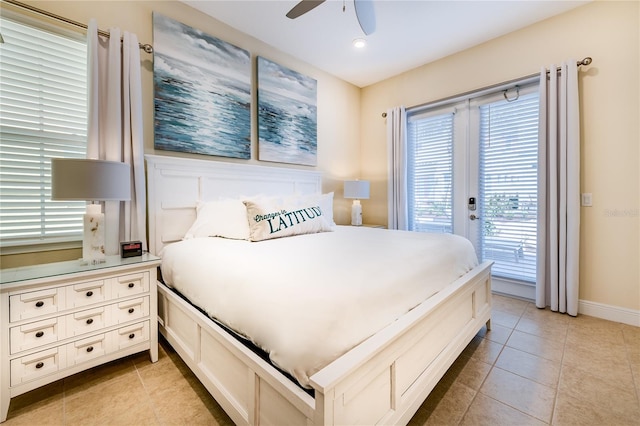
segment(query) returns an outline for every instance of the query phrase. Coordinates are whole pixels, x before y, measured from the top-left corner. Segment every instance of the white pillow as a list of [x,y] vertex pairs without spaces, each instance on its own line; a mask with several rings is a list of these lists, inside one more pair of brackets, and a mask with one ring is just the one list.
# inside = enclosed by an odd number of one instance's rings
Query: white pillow
[[222,237],[231,239],[248,240],[250,234],[246,208],[241,199],[226,199],[217,201],[199,202],[196,207],[197,218],[185,235],[184,239],[207,237]]
[[324,213],[322,203],[327,210],[328,198],[332,201],[332,197],[325,197],[321,203],[322,196],[280,197],[262,197],[243,201],[246,208],[251,242],[296,235],[332,231],[332,210],[329,218]]
[[327,221],[332,227],[337,225],[334,221],[333,214],[333,208],[334,192],[329,192],[331,193],[313,195],[307,196],[309,200],[317,199],[320,207],[324,216]]

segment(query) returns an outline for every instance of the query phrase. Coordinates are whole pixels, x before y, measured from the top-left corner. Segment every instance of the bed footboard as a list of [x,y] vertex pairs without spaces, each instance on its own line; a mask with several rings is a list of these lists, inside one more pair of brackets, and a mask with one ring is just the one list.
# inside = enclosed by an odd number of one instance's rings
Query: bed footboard
[[[485,263],[375,335],[311,377],[312,383],[322,398],[323,413],[316,412],[316,421],[320,424],[406,424],[465,347],[483,326],[489,322],[491,313],[491,292],[490,263]],[[316,400],[316,409],[321,409]]]
[[484,263],[392,324],[359,345],[311,377],[311,382],[315,390],[315,400],[267,362],[248,349],[216,324],[165,286],[158,283],[158,298],[159,330],[236,424],[319,425],[350,424],[406,424],[440,379],[479,330],[489,322],[491,313],[491,294],[490,263]]

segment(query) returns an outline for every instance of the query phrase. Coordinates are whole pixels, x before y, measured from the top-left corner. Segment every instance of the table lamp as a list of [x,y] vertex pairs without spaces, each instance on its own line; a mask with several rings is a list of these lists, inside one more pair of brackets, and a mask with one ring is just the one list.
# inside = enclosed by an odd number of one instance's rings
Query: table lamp
[[361,180],[344,181],[344,198],[350,199],[354,199],[352,207],[351,218],[351,224],[355,226],[362,226],[362,207],[360,203],[360,199],[369,199],[370,185],[369,181]]
[[123,201],[130,200],[131,194],[131,188],[130,165],[121,162],[86,159],[73,159],[51,158],[52,200],[73,200],[90,201],[83,217],[83,263],[96,264],[105,262],[105,220],[101,205],[93,203],[103,201]]

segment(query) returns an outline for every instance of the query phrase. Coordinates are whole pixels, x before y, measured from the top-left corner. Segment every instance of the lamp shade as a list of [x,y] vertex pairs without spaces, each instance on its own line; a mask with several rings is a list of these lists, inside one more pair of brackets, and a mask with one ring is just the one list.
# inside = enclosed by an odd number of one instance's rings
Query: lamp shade
[[130,165],[121,162],[86,159],[69,159],[53,158],[51,162],[52,180],[52,200],[113,201],[131,200],[131,188]]
[[368,199],[370,192],[370,185],[369,181],[361,180],[355,180],[351,181],[344,181],[344,198],[355,199]]

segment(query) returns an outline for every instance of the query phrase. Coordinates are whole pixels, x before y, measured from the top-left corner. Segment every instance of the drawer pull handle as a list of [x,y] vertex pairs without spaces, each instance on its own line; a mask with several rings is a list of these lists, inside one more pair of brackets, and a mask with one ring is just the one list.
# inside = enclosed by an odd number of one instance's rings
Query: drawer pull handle
[[42,331],[38,331],[35,335],[36,338],[39,338],[43,336],[44,334],[44,332]]
[[90,346],[86,348],[86,352],[90,353],[91,352],[92,352],[94,348],[92,347],[94,346]]
[[86,324],[90,325],[91,324],[93,323],[93,319],[91,318],[90,318],[86,320]]
[[87,297],[91,297],[93,294],[93,292],[92,291],[88,291],[86,294]]
[[132,339],[136,336],[134,335],[136,334],[132,333],[128,335],[129,339]]
[[128,284],[128,288],[133,288],[135,284],[131,282],[131,283]]
[[134,312],[134,308],[129,308],[128,311],[129,314],[132,314]]
[[39,301],[37,302],[36,302],[35,306],[38,307],[38,308],[43,306],[44,304],[44,302],[43,301]]
[[39,369],[43,367],[44,365],[44,363],[42,362],[38,362],[35,367],[37,368],[35,369]]

